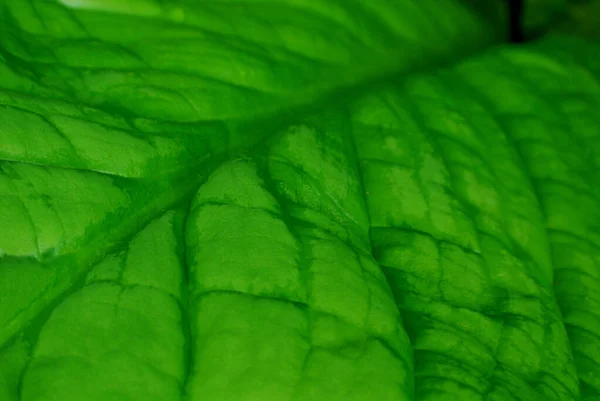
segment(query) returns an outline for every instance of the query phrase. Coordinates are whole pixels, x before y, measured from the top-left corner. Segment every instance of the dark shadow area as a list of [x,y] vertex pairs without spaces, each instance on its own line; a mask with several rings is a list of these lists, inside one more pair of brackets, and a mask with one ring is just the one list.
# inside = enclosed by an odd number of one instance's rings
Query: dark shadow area
[[523,0],[508,0],[508,10],[509,16],[508,21],[509,27],[508,25],[509,41],[512,43],[521,43],[525,41],[525,38],[523,26],[524,2]]

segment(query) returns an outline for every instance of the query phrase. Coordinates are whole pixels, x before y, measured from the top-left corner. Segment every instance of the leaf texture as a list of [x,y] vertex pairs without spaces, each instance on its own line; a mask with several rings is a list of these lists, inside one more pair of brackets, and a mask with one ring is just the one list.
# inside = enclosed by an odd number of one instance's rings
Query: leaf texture
[[[519,47],[499,46],[483,51],[504,38],[504,5],[473,1],[222,1],[1,0],[0,17],[0,399],[9,401],[262,400],[292,401],[593,400],[600,399],[600,327],[596,316],[600,259],[599,154],[600,44],[556,36]],[[563,3],[537,0],[527,4],[537,15],[524,21],[528,30],[549,25]]]

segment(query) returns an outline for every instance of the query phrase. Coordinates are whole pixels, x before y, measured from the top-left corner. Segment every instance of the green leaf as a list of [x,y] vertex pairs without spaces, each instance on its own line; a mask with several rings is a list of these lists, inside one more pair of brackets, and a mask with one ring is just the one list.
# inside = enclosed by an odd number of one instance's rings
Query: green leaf
[[0,231],[0,255],[4,256],[0,287],[5,306],[0,309],[0,344],[16,334],[46,307],[56,302],[95,263],[109,251],[174,204],[185,202],[221,161],[252,148],[294,119],[299,107],[316,107],[317,100],[353,85],[448,59],[498,40],[501,17],[493,7],[477,7],[453,1],[414,3],[407,1],[391,4],[384,0],[368,4],[330,0],[281,2],[268,6],[260,2],[139,2],[87,1],[70,2],[5,0],[0,5],[0,67],[1,106],[0,155],[2,161],[0,219],[9,230]]
[[[495,96],[491,87],[481,90],[482,100],[498,113],[498,118],[523,161],[545,217],[545,227],[548,235],[554,267],[554,289],[570,341],[584,400],[594,400],[600,397],[600,355],[599,351],[600,330],[597,308],[599,299],[598,286],[600,259],[600,122],[597,110],[600,99],[600,79],[597,55],[600,48],[598,43],[581,42],[558,38],[541,43],[529,52],[515,51],[500,55],[504,61],[490,68],[489,73],[500,75],[507,69],[527,71],[502,89],[508,94],[503,99]],[[469,84],[478,86],[481,79],[488,80],[475,72],[481,67],[474,63],[464,68]],[[520,95],[521,107],[509,100],[511,93]],[[535,114],[530,108],[535,106]]]
[[389,279],[414,349],[416,395],[422,400],[479,399],[556,400],[578,399],[595,400],[600,394],[597,378],[600,371],[597,280],[600,243],[599,165],[600,125],[596,110],[600,100],[599,71],[587,68],[600,48],[596,44],[553,38],[523,49],[502,49],[460,64],[455,68],[421,76],[362,98],[354,108],[353,122],[371,221],[371,236],[375,256]]
[[388,74],[414,69],[430,62],[454,58],[501,39],[504,16],[499,6],[451,0],[414,2],[378,0],[370,2],[327,0],[281,0],[269,3],[254,1],[216,1],[208,2],[139,0],[135,1],[93,0],[30,1],[4,0],[0,20],[3,28],[0,43],[6,71],[2,86],[18,92],[87,104],[126,117],[189,122],[253,117],[294,105],[306,104],[323,93]]
[[[505,4],[473,1],[352,1],[332,0],[226,1],[0,0],[0,399],[9,401],[260,400],[296,401],[593,400],[600,396],[600,327],[595,326],[600,240],[598,108],[600,101],[598,43],[555,37],[519,48],[501,47],[474,54],[505,39]],[[538,17],[525,21],[526,29],[549,26],[557,1],[531,1]]]

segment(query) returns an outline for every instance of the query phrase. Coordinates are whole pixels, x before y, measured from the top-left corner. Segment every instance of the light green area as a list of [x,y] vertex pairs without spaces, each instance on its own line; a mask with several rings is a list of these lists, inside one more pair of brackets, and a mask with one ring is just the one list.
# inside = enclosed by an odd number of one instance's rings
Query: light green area
[[[267,153],[255,160],[238,160],[221,166],[199,191],[192,202],[186,233],[188,251],[193,362],[188,384],[188,397],[194,400],[206,397],[219,400],[260,399],[295,400],[362,400],[367,399],[412,400],[412,358],[409,345],[385,278],[367,249],[362,249],[352,243],[367,244],[368,227],[356,165],[348,155],[350,140],[337,130],[338,124],[321,122],[294,126],[272,143]],[[324,190],[327,180],[320,176],[324,173],[341,179]]]
[[[519,47],[493,46],[505,37],[505,7],[499,2],[465,0],[385,1],[331,0],[221,1],[0,0],[0,400],[15,401],[265,401],[597,401],[600,397],[600,269],[600,119],[600,44],[555,36]],[[551,25],[563,2],[530,0],[524,22],[528,31]]]
[[162,400],[177,399],[181,393],[185,368],[185,339],[183,331],[181,290],[182,284],[182,262],[177,250],[181,235],[181,213],[170,212],[151,223],[135,236],[124,251],[117,255],[108,257],[88,274],[85,284],[56,308],[41,330],[21,385],[21,401],[81,399],[103,401],[110,400]]

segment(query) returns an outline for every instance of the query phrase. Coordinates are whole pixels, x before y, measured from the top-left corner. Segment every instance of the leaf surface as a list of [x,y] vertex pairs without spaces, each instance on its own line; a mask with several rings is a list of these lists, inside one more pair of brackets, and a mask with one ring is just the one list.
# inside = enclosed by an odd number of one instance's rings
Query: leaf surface
[[[600,103],[598,43],[553,37],[518,48],[502,46],[449,65],[504,39],[505,17],[501,4],[470,1],[216,1],[127,1],[94,0],[30,1],[0,1],[0,386],[0,397],[9,401],[94,400],[417,400],[595,400],[600,394],[599,330],[595,325],[600,217],[597,192],[599,156],[597,107]],[[540,18],[525,21],[532,29],[549,24],[559,1],[531,1]]]

